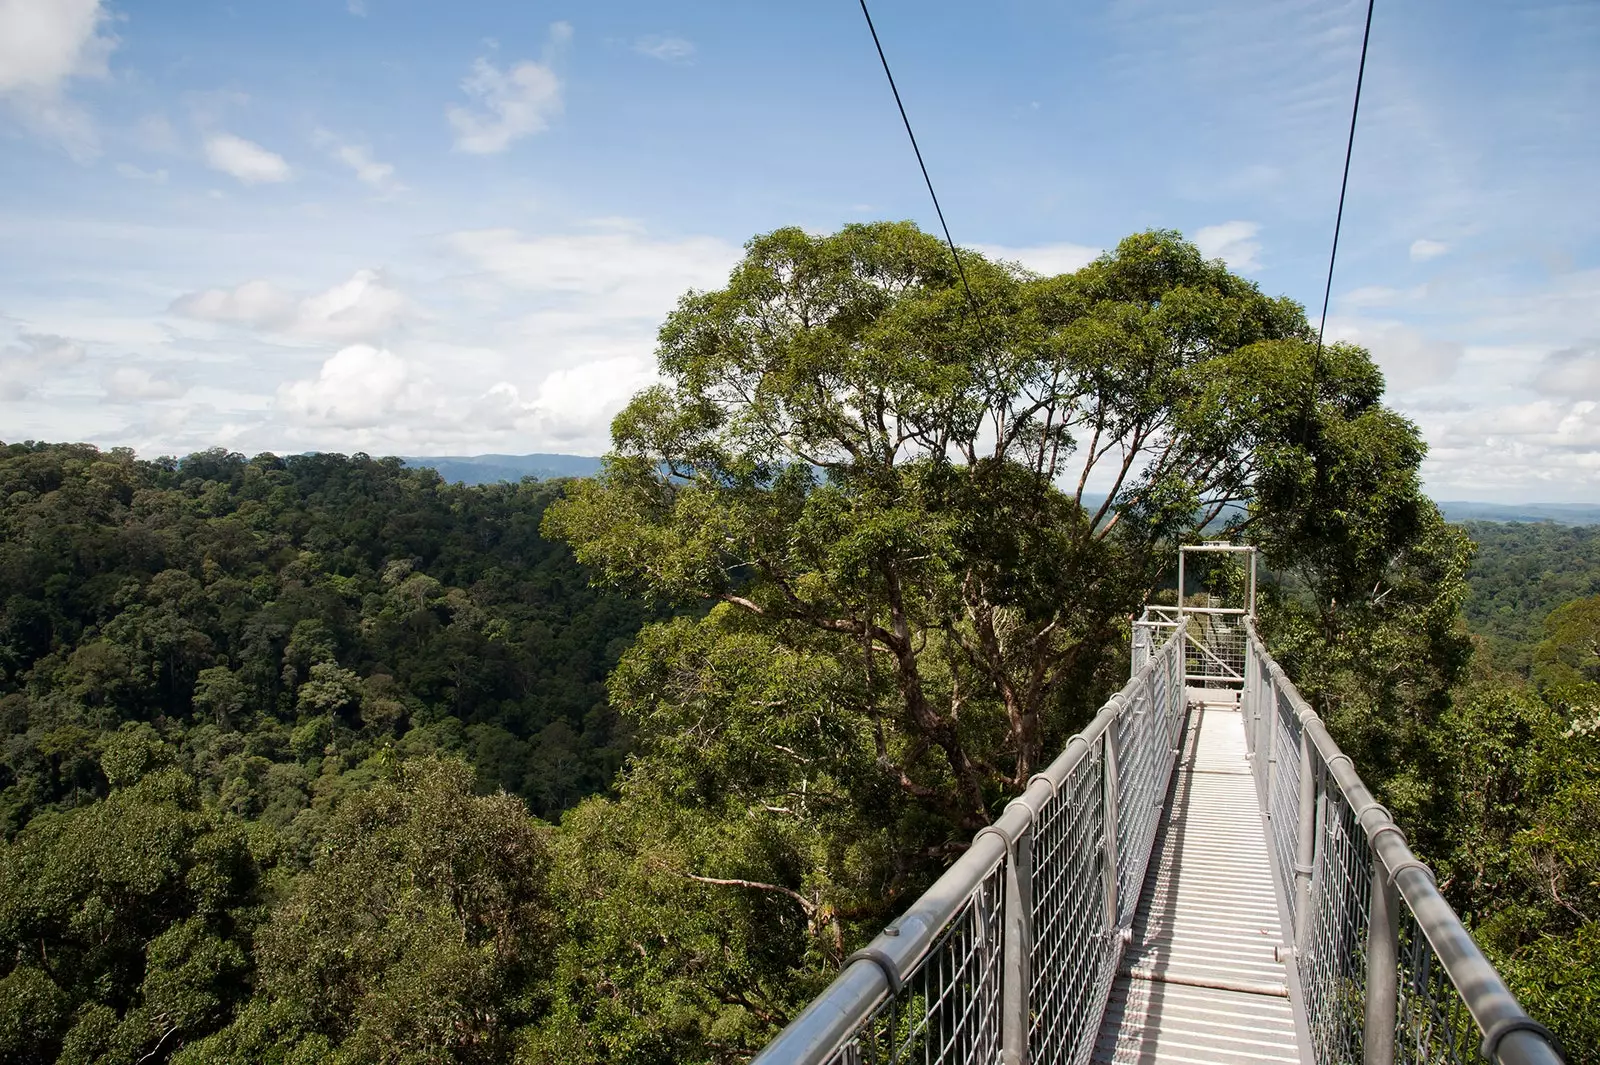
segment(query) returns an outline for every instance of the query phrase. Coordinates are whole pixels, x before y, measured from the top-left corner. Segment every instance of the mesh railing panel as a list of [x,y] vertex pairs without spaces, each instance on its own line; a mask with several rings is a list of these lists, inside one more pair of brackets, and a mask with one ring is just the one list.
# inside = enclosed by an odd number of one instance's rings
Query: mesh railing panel
[[1131,925],[1150,857],[1173,764],[1167,709],[1168,677],[1155,672],[1117,721],[1116,746],[1118,753],[1118,928]]
[[[1269,677],[1262,654],[1252,642],[1246,673],[1244,709],[1258,785],[1264,793],[1275,868],[1286,895],[1295,936],[1296,975],[1313,1059],[1318,1065],[1358,1065],[1363,1059],[1370,1005],[1374,1024],[1387,1024],[1387,1007],[1394,1006],[1395,1062],[1463,1065],[1480,1060],[1481,1028],[1397,889],[1393,903],[1399,934],[1388,948],[1370,946],[1374,872],[1420,864],[1405,850],[1398,866],[1383,866],[1357,813],[1380,808],[1357,778],[1348,794],[1327,758],[1349,760],[1332,745],[1326,750],[1307,735],[1310,762],[1303,762],[1302,735],[1308,727],[1300,716],[1303,703],[1278,671]],[[1394,1001],[1369,1003],[1369,969],[1392,948],[1395,961]],[[1295,875],[1298,861],[1310,859],[1311,872],[1304,913]],[[1301,773],[1313,774],[1315,803],[1302,815]],[[1299,839],[1303,815],[1314,828],[1310,841]],[[1481,976],[1466,985],[1477,995],[1486,995]],[[1378,834],[1397,831],[1386,815]],[[1388,983],[1374,978],[1371,986],[1390,994]],[[1361,794],[1362,810],[1353,809],[1350,794]],[[1394,937],[1395,924],[1377,932]],[[1265,758],[1270,735],[1271,759]]]
[[1072,1065],[1088,1060],[1110,985],[1111,941],[1105,933],[1103,780],[1104,764],[1097,744],[1079,764],[1042,810],[1035,827],[1034,841],[1032,978],[1030,996],[1032,1062]]
[[1363,831],[1343,796],[1336,789],[1324,794],[1318,827],[1320,856],[1313,871],[1306,940],[1298,955],[1298,971],[1315,1061],[1321,1065],[1362,1061],[1361,1039],[1366,983],[1366,939],[1372,856]]
[[896,1065],[913,1062],[988,1062],[998,1060],[1000,1047],[1001,961],[1003,954],[1003,900],[1005,865],[1002,861],[984,878],[906,979],[898,992],[887,996],[858,1028],[856,1034],[828,1059],[829,1065]]
[[1188,638],[1185,656],[1185,676],[1190,681],[1240,683],[1244,677],[1247,637],[1242,616],[1232,613],[1212,613],[1200,608],[1188,613]]
[[[884,932],[854,965],[898,966],[884,972],[896,990],[865,999],[861,972],[851,967],[762,1053],[759,1061],[813,1063],[996,1062],[1006,1040],[1015,1040],[1029,1061],[1041,1065],[1084,1065],[1091,1056],[1121,955],[1119,928],[1131,923],[1173,765],[1173,750],[1184,721],[1183,638],[1169,632],[1146,666],[1027,790],[974,845],[996,831],[1010,849],[988,866],[975,850],[962,859],[972,870],[945,873],[935,903],[919,900],[922,915],[947,913],[928,947],[906,957],[895,952],[908,941]],[[1107,919],[1108,800],[1115,798],[1118,920]],[[1007,958],[1005,935],[1018,935]],[[1026,906],[1003,918],[1005,905]]]
[[1460,1065],[1482,1061],[1478,1051],[1480,1036],[1463,1000],[1436,957],[1431,946],[1409,913],[1403,913],[1400,924],[1399,979],[1399,1006],[1396,1028],[1396,1061],[1402,1065],[1428,1065],[1433,1062]]
[[1299,845],[1299,796],[1301,767],[1300,744],[1302,727],[1286,694],[1277,691],[1272,710],[1271,727],[1275,729],[1269,800],[1269,819],[1270,841],[1288,902],[1289,916],[1292,924],[1297,904],[1294,882],[1294,871]]

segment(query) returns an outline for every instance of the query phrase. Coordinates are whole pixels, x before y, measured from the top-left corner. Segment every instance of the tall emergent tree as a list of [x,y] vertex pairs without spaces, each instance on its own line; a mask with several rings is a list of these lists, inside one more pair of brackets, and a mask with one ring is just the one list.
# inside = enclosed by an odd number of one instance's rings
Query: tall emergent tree
[[[788,228],[754,239],[723,290],[686,295],[659,334],[660,385],[641,392],[613,423],[613,448],[600,478],[576,485],[545,520],[604,580],[663,599],[715,604],[703,618],[648,628],[613,680],[614,700],[640,723],[642,750],[627,787],[656,789],[812,840],[790,846],[789,882],[724,875],[750,887],[795,892],[810,921],[892,893],[917,863],[959,847],[1109,693],[1126,622],[1171,565],[1175,543],[1217,523],[1267,528],[1285,550],[1326,543],[1330,505],[1362,526],[1352,565],[1386,566],[1394,537],[1415,537],[1419,520],[1368,522],[1355,497],[1392,476],[1416,519],[1419,443],[1413,426],[1381,405],[1382,376],[1362,349],[1336,344],[1317,357],[1301,307],[1269,297],[1170,231],[1137,234],[1077,273],[1045,278],[965,252],[963,280],[947,247],[908,223],[881,223],[819,237]],[[872,857],[838,848],[839,833],[805,827],[843,816],[884,832]],[[819,866],[856,885],[843,899],[817,881]]]

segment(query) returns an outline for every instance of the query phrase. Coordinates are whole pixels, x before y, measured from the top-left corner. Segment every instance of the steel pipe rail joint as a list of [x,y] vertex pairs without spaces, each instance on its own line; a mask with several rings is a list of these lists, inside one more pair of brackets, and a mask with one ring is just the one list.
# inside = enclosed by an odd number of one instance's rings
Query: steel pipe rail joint
[[[1528,1015],[1482,952],[1437,886],[1433,872],[1411,851],[1403,832],[1359,776],[1350,757],[1341,750],[1321,719],[1266,649],[1252,623],[1247,624],[1250,649],[1279,693],[1287,696],[1302,729],[1351,808],[1378,863],[1374,868],[1374,908],[1390,926],[1386,935],[1391,937],[1398,914],[1383,904],[1395,893],[1403,900],[1483,1036],[1480,1050],[1484,1058],[1502,1065],[1562,1065],[1566,1060],[1558,1039]],[[1394,1024],[1393,1002],[1386,1006],[1391,1032]],[[1393,1042],[1389,1041],[1387,1061],[1393,1061]],[[1390,964],[1394,955],[1385,950],[1383,961]],[[1302,766],[1302,773],[1311,773],[1311,766]]]

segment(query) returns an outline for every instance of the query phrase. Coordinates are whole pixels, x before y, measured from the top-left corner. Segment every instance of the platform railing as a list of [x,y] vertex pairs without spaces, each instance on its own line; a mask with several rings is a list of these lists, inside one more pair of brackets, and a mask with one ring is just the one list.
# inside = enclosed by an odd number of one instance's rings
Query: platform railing
[[1257,792],[1268,824],[1269,850],[1287,897],[1302,1002],[1316,1065],[1392,1065],[1397,1062],[1468,1064],[1481,1058],[1506,1065],[1552,1065],[1562,1060],[1555,1038],[1524,1011],[1437,888],[1432,871],[1414,855],[1389,812],[1378,803],[1316,714],[1266,649],[1251,623],[1246,622],[1245,683],[1241,699]]
[[968,850],[899,918],[847,961],[839,977],[754,1059],[758,1065],[873,1065],[916,1061],[1024,1065],[1081,1065],[1089,1059],[1134,916],[1184,725],[1184,641],[1181,621],[1154,647],[1129,682],[989,826],[979,831]]

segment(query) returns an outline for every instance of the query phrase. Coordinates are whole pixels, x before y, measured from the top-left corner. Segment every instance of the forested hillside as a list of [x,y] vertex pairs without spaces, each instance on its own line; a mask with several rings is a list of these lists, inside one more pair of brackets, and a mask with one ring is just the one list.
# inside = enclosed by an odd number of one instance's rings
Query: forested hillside
[[[906,224],[872,224],[825,237],[788,229],[754,239],[726,289],[687,296],[661,330],[662,385],[639,394],[614,422],[610,461],[591,481],[460,486],[391,458],[204,454],[151,462],[78,444],[0,446],[0,1062],[105,1065],[744,1062],[950,861],[1127,675],[1127,619],[1169,575],[1177,543],[1217,531],[1255,544],[1283,583],[1263,591],[1263,626],[1274,649],[1408,832],[1526,1003],[1590,1063],[1600,1051],[1600,597],[1559,604],[1567,576],[1523,601],[1548,619],[1491,610],[1528,669],[1506,671],[1475,651],[1462,617],[1471,545],[1420,491],[1418,430],[1381,403],[1383,380],[1365,350],[1338,343],[1320,353],[1299,307],[1268,297],[1170,232],[1140,233],[1079,273],[1043,279],[973,255],[958,279],[944,244]],[[1478,528],[1480,569],[1515,571],[1516,542]],[[1088,467],[1104,460],[1117,482],[1109,497],[1087,494]],[[969,316],[966,283],[989,310]]]
[[226,809],[286,826],[316,815],[317,801],[375,757],[459,751],[474,764],[484,788],[504,787],[547,817],[608,784],[621,762],[624,740],[606,703],[603,679],[646,615],[629,599],[593,592],[568,551],[539,537],[541,514],[560,489],[534,483],[463,489],[395,461],[330,455],[246,458],[217,450],[157,464],[87,447],[10,445],[0,454],[0,697],[7,737],[0,813],[10,833],[40,810],[80,805],[106,792],[95,758],[111,735],[131,726],[175,745]]
[[1550,523],[1505,523],[1473,521],[1463,526],[1478,548],[1469,575],[1470,593],[1465,605],[1466,618],[1473,631],[1483,636],[1496,663],[1505,669],[1526,674],[1531,666],[1531,648],[1542,637],[1545,618],[1553,609],[1571,600],[1600,594],[1600,525],[1569,526]]

